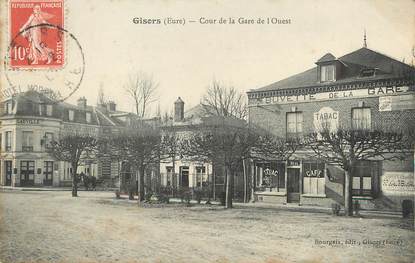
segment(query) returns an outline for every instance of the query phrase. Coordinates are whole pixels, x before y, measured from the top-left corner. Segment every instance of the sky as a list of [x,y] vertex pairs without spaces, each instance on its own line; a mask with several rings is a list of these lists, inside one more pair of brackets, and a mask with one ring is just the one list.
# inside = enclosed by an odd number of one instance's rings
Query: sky
[[[66,27],[79,41],[85,54],[85,75],[79,89],[67,101],[73,103],[82,95],[88,99],[88,104],[96,104],[99,86],[103,88],[106,97],[115,101],[119,110],[133,111],[132,99],[126,93],[123,88],[129,77],[141,71],[151,75],[159,83],[158,96],[159,100],[153,104],[152,112],[160,105],[161,111],[171,111],[174,101],[180,96],[185,102],[186,110],[198,104],[208,85],[215,79],[227,85],[233,86],[242,92],[261,87],[313,67],[318,59],[328,52],[338,57],[362,47],[364,30],[366,30],[368,48],[410,63],[412,57],[411,50],[415,43],[415,2],[410,0],[388,1],[373,0],[369,1],[318,1],[288,1],[282,0],[270,1],[192,1],[166,0],[162,1],[104,0],[66,0]],[[186,24],[165,25],[133,24],[133,17],[151,18],[164,20],[169,17],[176,19],[185,19]],[[283,25],[251,24],[237,24],[240,17],[250,19],[267,18],[290,19],[292,23]],[[198,20],[202,17],[212,19],[235,17],[236,24],[200,24]]]

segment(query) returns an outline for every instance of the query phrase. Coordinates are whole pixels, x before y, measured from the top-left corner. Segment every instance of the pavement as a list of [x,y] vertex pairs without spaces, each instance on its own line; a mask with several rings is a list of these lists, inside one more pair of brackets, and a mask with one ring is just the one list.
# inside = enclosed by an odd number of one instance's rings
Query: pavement
[[[234,208],[246,208],[253,207],[263,209],[278,209],[302,212],[326,213],[331,213],[331,208],[319,206],[303,205],[295,203],[280,204],[274,203],[255,202],[243,203],[237,202],[233,202]],[[69,187],[20,187],[4,186],[0,186],[0,191],[70,191],[73,189]],[[373,216],[396,217],[402,217],[402,213],[398,211],[372,210],[359,210],[359,216]],[[182,199],[178,198],[171,198],[168,200],[172,203],[180,203]],[[104,191],[109,192],[117,190],[116,188],[112,189],[97,189],[97,191]],[[215,205],[219,205],[221,203],[216,201],[211,201],[211,204]],[[128,195],[121,195],[122,199],[128,199]],[[195,200],[191,200],[192,205],[198,202]],[[77,190],[80,191],[85,191],[82,187]],[[201,201],[202,204],[206,203],[206,201]],[[344,211],[340,211],[340,215],[341,213]]]

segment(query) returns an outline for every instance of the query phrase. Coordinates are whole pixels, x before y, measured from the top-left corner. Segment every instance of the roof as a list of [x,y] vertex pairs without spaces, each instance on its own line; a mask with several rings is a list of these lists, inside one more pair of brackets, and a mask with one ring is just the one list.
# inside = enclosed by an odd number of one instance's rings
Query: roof
[[330,53],[325,54],[322,58],[321,58],[316,62],[319,63],[331,61],[336,60],[336,57]]
[[182,99],[180,98],[182,97],[178,97],[178,99],[174,102],[177,103],[184,103]]
[[[372,68],[376,70],[376,75],[369,78],[372,80],[380,79],[399,78],[405,73],[415,74],[415,70],[410,66],[397,60],[385,55],[364,47],[336,59],[341,62],[343,66],[341,78],[338,78],[335,83],[347,83],[355,81],[361,81],[362,79],[359,74],[362,69]],[[267,91],[283,89],[306,88],[304,87],[317,86],[332,85],[332,82],[326,83],[319,83],[317,78],[318,76],[317,72],[318,68],[317,66],[308,70],[281,80],[261,88],[250,91],[249,93],[259,91]],[[334,56],[328,52],[317,62],[327,62],[327,60]]]
[[[103,126],[112,126],[123,127],[135,125],[136,126],[142,122],[154,122],[154,120],[141,119],[134,113],[119,111],[110,111],[105,107],[103,105],[96,107],[89,105],[85,107],[77,105],[70,104],[66,102],[61,102],[57,103],[49,98],[45,95],[39,92],[30,90],[16,95],[13,99],[13,111],[10,115],[3,111],[2,116],[13,115],[13,116],[36,117],[45,117],[58,119],[65,122],[83,124]],[[46,115],[46,109],[42,109],[39,105],[52,105],[52,116]],[[71,122],[69,119],[69,112],[70,110],[74,112],[74,118]],[[90,113],[91,121],[87,122],[86,118],[87,112]],[[4,103],[11,100],[8,99],[1,103]]]

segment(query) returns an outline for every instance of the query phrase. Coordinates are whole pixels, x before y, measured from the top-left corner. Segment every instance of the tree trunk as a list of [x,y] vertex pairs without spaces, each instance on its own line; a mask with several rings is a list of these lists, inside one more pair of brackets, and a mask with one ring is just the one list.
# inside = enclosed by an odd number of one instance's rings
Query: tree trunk
[[226,197],[225,208],[229,209],[232,208],[233,204],[232,202],[233,194],[233,182],[234,176],[233,172],[228,170],[228,168],[226,168],[227,179],[226,182]]
[[145,168],[146,167],[142,166],[139,169],[139,187],[138,198],[139,202],[144,201],[145,193],[145,186],[144,182],[145,172]]
[[243,178],[244,187],[243,198],[243,202],[245,203],[249,202],[246,200],[248,200],[247,195],[247,179],[246,164],[245,160],[241,161],[243,162],[243,176],[244,180]]
[[347,170],[345,170],[345,215],[348,216],[353,216],[353,212],[352,193],[352,180],[351,173]]
[[213,200],[216,200],[216,170],[214,166],[212,164],[212,173],[213,179],[212,177],[213,190],[212,188],[213,194]]
[[255,174],[255,162],[252,161],[251,164],[251,202],[254,203],[255,201],[255,194],[254,196],[255,190],[255,186],[256,184],[255,177],[256,179]]
[[77,165],[73,163],[72,164],[72,197],[76,197],[78,196],[77,193],[77,188],[78,180],[76,172],[77,168]]

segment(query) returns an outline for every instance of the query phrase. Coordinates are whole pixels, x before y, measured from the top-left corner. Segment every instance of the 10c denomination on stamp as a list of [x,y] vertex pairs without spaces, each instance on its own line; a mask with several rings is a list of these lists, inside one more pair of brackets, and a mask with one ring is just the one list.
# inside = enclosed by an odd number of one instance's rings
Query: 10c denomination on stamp
[[65,39],[61,31],[56,29],[64,27],[64,0],[10,0],[9,5],[9,37],[11,44],[9,51],[9,65],[13,68],[26,68],[30,69],[39,68],[51,68],[58,69],[63,67],[65,62],[65,47],[64,43]]

